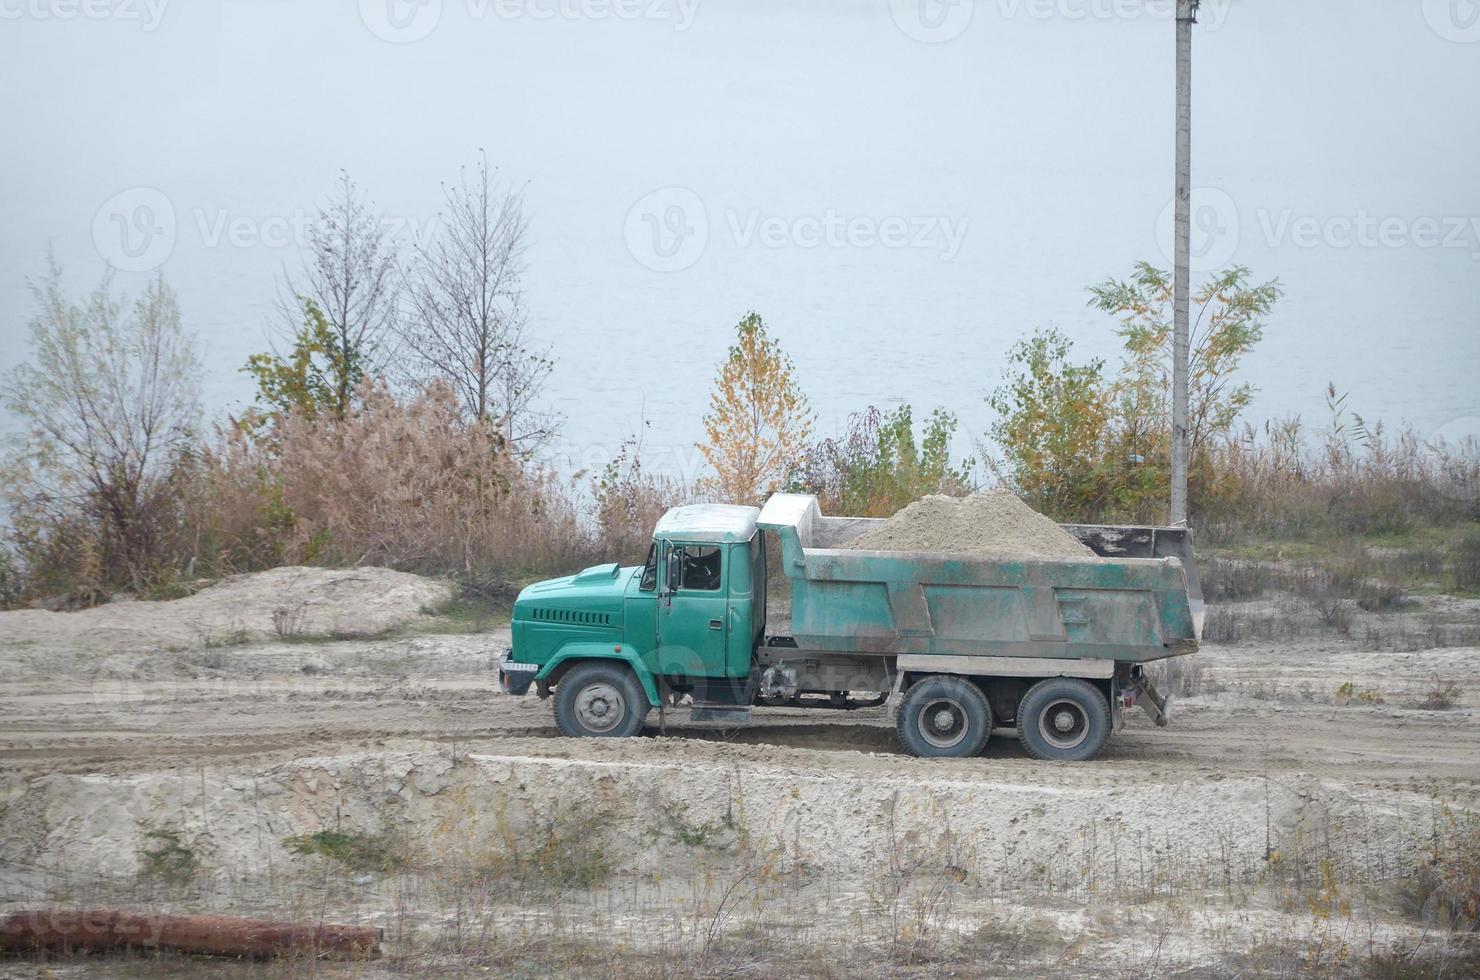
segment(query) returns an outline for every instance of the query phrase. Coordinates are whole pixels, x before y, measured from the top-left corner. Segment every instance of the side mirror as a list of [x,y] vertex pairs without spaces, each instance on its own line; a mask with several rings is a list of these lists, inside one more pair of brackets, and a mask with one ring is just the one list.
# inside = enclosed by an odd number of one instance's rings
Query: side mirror
[[669,550],[665,571],[665,591],[671,594],[678,590],[682,575],[682,563],[679,549]]

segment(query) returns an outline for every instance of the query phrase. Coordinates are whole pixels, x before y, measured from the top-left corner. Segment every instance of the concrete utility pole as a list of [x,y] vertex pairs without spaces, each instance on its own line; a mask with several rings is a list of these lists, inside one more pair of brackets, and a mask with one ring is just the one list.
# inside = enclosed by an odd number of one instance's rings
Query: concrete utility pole
[[1176,31],[1176,99],[1173,318],[1173,409],[1171,459],[1170,524],[1187,523],[1187,470],[1189,322],[1191,47],[1192,30],[1200,0],[1177,0]]

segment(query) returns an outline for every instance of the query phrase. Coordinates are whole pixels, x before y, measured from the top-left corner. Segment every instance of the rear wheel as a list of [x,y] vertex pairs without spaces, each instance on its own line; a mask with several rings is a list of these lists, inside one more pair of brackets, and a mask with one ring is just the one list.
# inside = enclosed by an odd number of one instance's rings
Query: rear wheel
[[982,691],[973,684],[960,678],[941,675],[933,675],[921,679],[907,689],[900,704],[896,722],[898,736],[903,746],[910,754],[921,757],[966,757],[978,755],[987,742],[992,726],[990,707]]
[[1017,726],[1020,740],[1029,754],[1039,759],[1053,761],[1081,761],[1090,759],[1100,751],[1109,735],[1111,724],[1110,711],[1104,696],[1095,686],[1081,679],[1060,677],[1043,680],[1034,685],[1021,700],[1017,710]]
[[562,733],[571,737],[626,737],[638,734],[650,708],[646,693],[626,665],[614,662],[588,661],[573,666],[557,683],[554,698],[554,713],[556,724]]

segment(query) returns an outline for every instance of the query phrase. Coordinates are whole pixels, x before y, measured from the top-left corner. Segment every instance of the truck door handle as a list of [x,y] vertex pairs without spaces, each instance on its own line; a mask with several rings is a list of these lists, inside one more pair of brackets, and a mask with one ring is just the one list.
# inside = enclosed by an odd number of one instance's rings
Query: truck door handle
[[720,619],[711,619],[709,622],[709,629],[714,630],[719,630],[723,629],[723,621]]

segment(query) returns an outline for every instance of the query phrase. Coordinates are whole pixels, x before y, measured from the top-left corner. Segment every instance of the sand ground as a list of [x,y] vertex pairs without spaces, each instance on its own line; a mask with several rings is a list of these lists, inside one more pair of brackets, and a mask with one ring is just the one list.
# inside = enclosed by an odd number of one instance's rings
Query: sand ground
[[[311,915],[386,926],[392,956],[377,969],[398,972],[415,952],[459,973],[471,962],[447,951],[448,930],[531,945],[535,973],[549,939],[679,954],[697,972],[767,975],[787,950],[835,950],[818,960],[865,972],[927,975],[932,957],[959,974],[1090,975],[1108,968],[1154,973],[1276,972],[1299,963],[1343,969],[1378,950],[1419,948],[1443,958],[1453,938],[1427,921],[1403,890],[1437,834],[1480,802],[1480,648],[1385,652],[1335,637],[1203,648],[1193,696],[1176,700],[1171,727],[1157,730],[1135,712],[1096,762],[1066,766],[1029,760],[1010,733],[994,737],[982,759],[942,762],[903,756],[882,708],[842,712],[762,707],[742,730],[699,729],[672,715],[632,740],[568,740],[557,735],[548,702],[499,693],[492,670],[508,631],[445,635],[424,611],[446,588],[405,575],[314,572],[217,587],[176,603],[130,603],[88,614],[90,622],[48,630],[40,613],[0,613],[0,657],[8,679],[0,693],[0,911],[50,904],[104,902],[275,915]],[[366,870],[296,850],[290,842],[329,828],[394,843],[408,856],[398,867]],[[545,845],[568,848],[590,864],[556,881],[511,853],[535,854]],[[272,628],[276,610],[306,607],[330,634]],[[1429,689],[1452,681],[1462,694],[1452,710],[1418,708]],[[190,857],[182,874],[160,874],[161,841]],[[481,882],[470,894],[446,887],[450,880]]]

